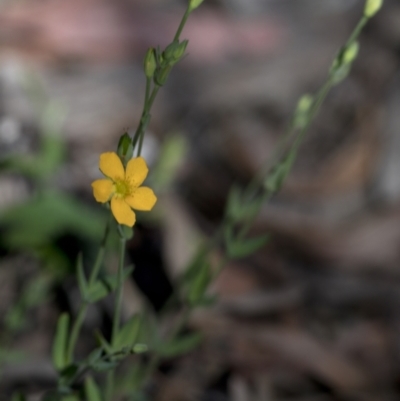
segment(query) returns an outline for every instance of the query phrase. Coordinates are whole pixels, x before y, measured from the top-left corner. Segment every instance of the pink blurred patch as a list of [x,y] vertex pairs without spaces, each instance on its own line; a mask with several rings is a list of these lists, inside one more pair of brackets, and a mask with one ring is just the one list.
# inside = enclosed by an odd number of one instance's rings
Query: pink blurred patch
[[[131,2],[116,0],[112,2],[99,0],[45,0],[27,3],[23,2],[11,3],[0,12],[0,50],[8,49],[40,58],[63,59],[67,58],[88,62],[116,62],[141,57],[148,46],[165,45],[172,39],[183,10],[165,13],[138,6]],[[278,47],[282,40],[284,29],[282,23],[263,16],[235,20],[202,7],[191,16],[182,36],[190,40],[190,63],[217,63],[232,56],[243,57],[264,55]]]

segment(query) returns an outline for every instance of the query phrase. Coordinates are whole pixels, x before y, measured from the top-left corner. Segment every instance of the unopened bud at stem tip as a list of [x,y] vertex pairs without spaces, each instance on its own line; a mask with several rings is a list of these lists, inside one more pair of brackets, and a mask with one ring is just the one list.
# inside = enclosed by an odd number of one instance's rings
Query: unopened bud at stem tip
[[189,12],[190,12],[199,7],[203,1],[204,0],[190,0],[189,3]]
[[367,0],[365,4],[364,11],[364,15],[369,18],[373,17],[380,9],[382,7],[383,1],[384,0]]

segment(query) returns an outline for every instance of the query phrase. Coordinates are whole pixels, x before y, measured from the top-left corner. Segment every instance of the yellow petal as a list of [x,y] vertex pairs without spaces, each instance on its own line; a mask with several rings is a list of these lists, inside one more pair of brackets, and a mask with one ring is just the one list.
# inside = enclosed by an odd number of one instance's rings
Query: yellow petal
[[139,187],[143,183],[147,176],[148,172],[148,168],[145,161],[143,157],[132,158],[127,164],[126,171],[126,178],[130,183],[134,187]]
[[115,218],[119,224],[123,224],[132,227],[135,223],[136,218],[134,213],[126,202],[121,198],[114,196],[111,200],[111,210]]
[[97,202],[105,203],[109,200],[112,194],[113,190],[113,183],[111,180],[107,179],[100,179],[102,180],[97,180],[95,181],[91,184],[93,189],[93,194]]
[[126,203],[134,209],[145,211],[150,211],[156,203],[157,199],[152,189],[145,187],[140,187],[130,196],[125,198]]
[[100,161],[99,166],[102,173],[106,176],[110,178],[115,181],[119,179],[120,180],[124,178],[124,169],[121,160],[115,152],[108,152],[100,154]]

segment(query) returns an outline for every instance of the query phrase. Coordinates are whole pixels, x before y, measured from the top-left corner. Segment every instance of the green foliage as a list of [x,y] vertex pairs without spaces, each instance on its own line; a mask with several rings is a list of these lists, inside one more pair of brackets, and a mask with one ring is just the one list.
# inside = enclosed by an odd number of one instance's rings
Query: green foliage
[[[185,335],[180,335],[187,315],[165,336],[160,333],[159,322],[153,314],[147,311],[132,317],[121,327],[122,283],[131,274],[132,268],[124,268],[125,242],[133,236],[132,230],[119,226],[120,246],[118,274],[99,274],[105,251],[104,244],[108,235],[107,229],[97,259],[86,277],[82,256],[78,258],[76,275],[83,302],[71,330],[69,314],[62,314],[58,321],[53,346],[53,362],[59,373],[58,390],[46,396],[46,400],[73,401],[78,400],[73,391],[79,391],[86,401],[111,401],[116,389],[114,383],[114,370],[127,355],[134,353],[149,353],[149,358],[135,358],[141,361],[133,367],[129,387],[137,395],[143,395],[138,388],[143,387],[161,357],[172,358],[188,352],[201,344],[201,335],[197,333]],[[266,169],[244,191],[235,186],[229,194],[224,222],[211,242],[200,249],[178,283],[186,309],[189,313],[193,308],[211,304],[216,299],[207,295],[207,289],[219,271],[211,265],[210,251],[224,243],[227,258],[242,258],[250,255],[265,245],[269,239],[268,235],[251,238],[247,237],[252,222],[268,197],[280,190],[294,164],[298,150],[311,123],[330,89],[347,76],[359,50],[357,39],[368,19],[378,11],[382,4],[380,0],[367,0],[363,17],[333,62],[327,81],[315,95],[305,95],[300,99],[287,136],[272,168]],[[77,233],[91,239],[98,239],[105,221],[102,217],[70,197],[56,192],[45,191],[28,202],[15,207],[0,216],[0,223],[6,227],[6,243],[15,248],[45,249],[55,237],[66,232]],[[151,118],[150,111],[159,89],[166,81],[173,66],[184,56],[188,42],[179,38],[189,14],[201,4],[203,0],[190,0],[173,40],[164,50],[149,48],[144,61],[144,70],[147,80],[144,106],[139,125],[132,140],[127,133],[123,134],[118,145],[118,153],[125,165],[137,147],[137,155],[141,154],[144,135]],[[60,123],[57,119],[57,112],[49,106],[43,110],[42,128],[44,135],[41,149],[37,158],[26,160],[13,158],[6,161],[7,166],[42,181],[53,173],[62,158],[62,144],[56,140],[55,132]],[[117,296],[110,342],[99,331],[95,334],[100,345],[82,361],[72,361],[76,341],[89,303],[96,302],[115,291]],[[174,137],[163,149],[154,179],[165,187],[169,184],[184,151],[184,143]],[[24,299],[25,304],[31,305],[43,301],[44,286],[40,283],[29,289]],[[109,372],[104,398],[98,386],[90,375],[90,370]],[[82,386],[76,382],[86,374]],[[16,311],[11,321],[20,319]],[[15,401],[24,401],[16,397]]]
[[32,199],[8,209],[0,214],[0,223],[6,228],[3,241],[12,249],[38,249],[50,243],[54,238],[65,233],[69,233],[76,234],[81,237],[94,240],[99,240],[105,223],[105,215],[82,203],[66,194],[55,191],[45,191]]
[[254,197],[251,199],[246,199],[243,193],[238,186],[234,185],[229,193],[227,202],[226,211],[229,220],[235,223],[242,223],[252,219],[256,216],[260,208],[264,202],[263,196]]
[[271,193],[274,193],[280,190],[286,178],[290,172],[296,157],[296,150],[291,150],[284,158],[281,162],[276,165],[267,176],[264,182],[265,189]]
[[190,334],[176,338],[175,338],[168,342],[160,345],[157,349],[157,352],[163,357],[167,358],[171,358],[179,356],[187,353],[199,346],[202,340],[202,335],[199,333]]
[[9,170],[17,172],[40,181],[53,175],[64,159],[65,150],[65,146],[59,134],[59,130],[64,119],[65,114],[61,107],[54,103],[49,103],[44,108],[41,114],[40,126],[41,138],[41,145],[37,154],[32,156],[20,156],[14,155],[7,158],[2,161],[2,167]]
[[[90,303],[96,302],[104,298],[112,292],[117,288],[117,277],[112,274],[105,274],[87,288],[86,295],[86,301]],[[123,275],[123,279],[126,280],[131,274],[133,270],[133,267],[129,267],[124,270]]]
[[119,225],[119,230],[121,237],[125,239],[125,240],[129,240],[133,238],[134,232],[133,228],[125,225]]
[[246,257],[252,254],[261,248],[266,245],[270,238],[270,235],[264,235],[259,237],[247,239],[243,239],[235,235],[232,226],[227,226],[225,230],[225,241],[227,254],[230,258],[235,259]]
[[142,319],[140,315],[133,315],[125,324],[119,331],[117,335],[113,344],[113,351],[119,350],[125,348],[132,349],[139,335]]
[[27,318],[26,317],[28,311],[44,302],[49,298],[50,288],[52,280],[48,275],[40,274],[31,280],[24,286],[18,299],[6,314],[4,321],[6,326],[9,331],[14,332],[20,330],[25,326]]
[[85,390],[85,394],[87,401],[103,401],[99,387],[97,385],[91,376],[87,376],[89,377],[86,377],[84,386]]
[[53,344],[52,355],[53,363],[58,371],[62,371],[68,365],[67,347],[69,332],[70,318],[67,313],[62,313],[59,318],[57,325],[56,332]]

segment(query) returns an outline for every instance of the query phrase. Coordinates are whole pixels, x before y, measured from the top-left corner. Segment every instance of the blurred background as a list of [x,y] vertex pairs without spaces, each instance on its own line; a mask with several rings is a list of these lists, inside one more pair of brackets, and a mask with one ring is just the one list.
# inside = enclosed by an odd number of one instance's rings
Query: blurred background
[[[260,401],[324,401],[343,400],[378,401],[400,400],[400,175],[400,3],[396,0],[386,0],[383,8],[362,33],[360,54],[348,79],[331,92],[300,151],[299,160],[280,194],[264,207],[253,228],[254,233],[270,232],[273,240],[258,253],[246,259],[229,263],[210,291],[219,296],[215,306],[195,313],[188,324],[205,335],[200,349],[164,362],[154,379],[153,400]],[[51,342],[58,314],[65,310],[75,314],[80,302],[74,275],[76,257],[81,250],[90,263],[101,238],[107,213],[92,197],[90,183],[101,176],[97,166],[100,152],[115,150],[119,137],[126,131],[133,133],[140,117],[144,95],[143,57],[148,47],[169,44],[186,6],[185,0],[2,0],[0,7],[0,399],[9,400],[13,390],[24,390],[33,401],[57,380],[50,359]],[[128,257],[136,268],[125,290],[124,313],[128,316],[145,306],[158,311],[172,292],[174,283],[201,240],[212,235],[222,217],[228,191],[233,183],[245,185],[269,156],[285,128],[301,94],[315,91],[324,81],[331,62],[360,17],[364,2],[360,0],[207,0],[190,18],[181,37],[189,39],[188,56],[176,66],[155,103],[143,150],[151,172],[148,181],[160,198],[152,214],[139,215],[134,238],[128,245]],[[109,330],[113,300],[106,300],[90,310],[80,346],[82,356],[93,344],[94,327]],[[111,270],[116,266],[115,256],[110,250],[107,262]],[[220,249],[212,257],[221,258]]]

